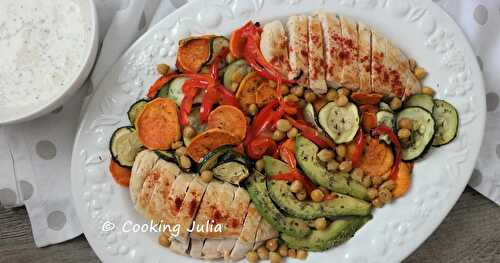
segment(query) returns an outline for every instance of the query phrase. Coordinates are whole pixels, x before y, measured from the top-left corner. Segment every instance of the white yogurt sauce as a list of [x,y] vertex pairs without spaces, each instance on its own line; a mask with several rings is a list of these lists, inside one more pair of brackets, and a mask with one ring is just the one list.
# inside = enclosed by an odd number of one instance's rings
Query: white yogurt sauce
[[86,57],[89,51],[90,33],[90,15],[88,3],[84,0],[0,0],[0,106],[5,107],[26,106],[46,102],[60,95],[74,80],[84,65]]

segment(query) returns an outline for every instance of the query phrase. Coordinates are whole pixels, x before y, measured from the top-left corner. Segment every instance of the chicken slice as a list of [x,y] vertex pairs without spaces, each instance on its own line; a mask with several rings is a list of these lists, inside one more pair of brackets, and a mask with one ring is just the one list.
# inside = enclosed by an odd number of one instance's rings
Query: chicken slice
[[226,236],[231,236],[237,238],[240,234],[242,230],[249,205],[251,200],[247,191],[246,188],[238,187],[235,192],[233,201],[231,202],[231,206],[230,210],[229,217],[226,221],[225,230]]
[[172,240],[170,245],[170,249],[174,252],[181,255],[186,255],[189,249],[190,243],[190,242],[185,243],[177,241],[178,240]]
[[309,85],[308,68],[308,21],[307,16],[291,16],[288,20],[286,24],[286,28],[288,36],[288,44],[289,58],[290,70],[288,74],[288,79],[296,79],[298,84],[305,86]]
[[218,246],[217,250],[219,254],[221,254],[224,259],[224,260],[229,261],[231,252],[235,245],[237,241],[237,239],[230,238],[226,238],[226,239],[221,240]]
[[159,157],[153,152],[148,150],[146,150],[139,153],[136,158],[134,164],[132,168],[130,181],[129,186],[129,190],[131,199],[134,206],[137,211],[144,215],[144,203],[149,203],[149,196],[139,202],[139,199],[141,199],[140,194],[143,188],[145,180],[149,176],[152,169]]
[[342,41],[343,45],[342,47],[341,58],[343,63],[342,72],[342,86],[347,88],[351,90],[359,90],[359,76],[358,59],[359,55],[358,40],[358,32],[357,23],[342,15],[340,18],[341,23],[342,35]]
[[279,20],[275,20],[275,21],[268,23],[263,26],[263,30],[261,34],[260,48],[263,55],[266,60],[271,64],[287,79],[289,71],[288,46],[288,41],[285,30],[282,24]]
[[342,62],[340,56],[342,50],[341,33],[341,26],[339,18],[335,14],[320,12],[317,15],[321,23],[322,30],[323,34],[324,50],[324,56],[326,64],[326,80],[327,86],[334,88],[338,88],[341,84],[342,72]]
[[249,207],[242,231],[231,253],[230,260],[238,260],[243,258],[246,254],[249,251],[254,247],[255,239],[259,224],[261,220],[261,216],[256,209],[254,204],[252,202]]
[[221,241],[220,239],[206,239],[202,249],[202,258],[205,259],[211,260],[221,258],[224,256],[218,251],[218,247]]
[[359,46],[359,60],[358,64],[359,72],[359,91],[369,93],[371,92],[371,32],[371,28],[362,22],[358,22],[358,30],[359,36],[358,40]]
[[236,187],[228,183],[224,183],[214,180],[209,183],[197,214],[195,220],[196,225],[200,226],[208,224],[213,227],[196,228],[191,234],[192,237],[197,238],[210,238],[221,239],[235,236],[230,236],[222,226],[222,231],[213,231],[218,225],[223,226],[227,224],[227,221],[230,216],[230,209]]
[[195,238],[191,239],[190,251],[190,255],[191,257],[201,259],[202,255],[202,248],[205,241],[204,239],[193,239]]
[[188,230],[191,229],[192,224],[197,211],[199,207],[204,194],[207,187],[207,184],[201,180],[199,176],[190,175],[195,178],[192,180],[182,203],[182,205],[175,219],[175,223],[179,225],[179,235],[174,238],[181,242],[185,243],[189,241],[188,234],[189,234]]
[[254,249],[258,248],[262,243],[270,239],[275,238],[279,236],[279,233],[274,229],[272,227],[264,218],[260,221],[256,235]]
[[371,79],[371,91],[376,93],[385,94],[389,94],[391,93],[388,82],[388,75],[386,75],[386,69],[385,71],[384,61],[386,53],[387,40],[378,33],[372,29],[372,44]]
[[388,69],[389,81],[393,95],[400,97],[406,97],[413,94],[420,92],[421,86],[419,82],[411,71],[408,58],[404,55],[400,49],[396,47],[389,41],[387,41],[387,56],[384,60],[386,67],[391,66]]
[[160,175],[160,178],[155,182],[155,186],[153,192],[152,192],[150,201],[145,209],[148,218],[160,224],[167,223],[167,221],[174,219],[172,218],[165,218],[165,214],[164,211],[168,209],[166,206],[165,197],[169,195],[173,184],[176,178],[179,174],[180,170],[177,165],[173,163],[167,162],[159,158],[158,160],[153,168],[154,171]]
[[327,92],[327,87],[325,77],[325,62],[323,52],[323,36],[322,32],[321,23],[317,16],[310,16],[308,19],[308,53],[309,55],[308,60],[309,82],[309,88],[317,94],[323,94]]

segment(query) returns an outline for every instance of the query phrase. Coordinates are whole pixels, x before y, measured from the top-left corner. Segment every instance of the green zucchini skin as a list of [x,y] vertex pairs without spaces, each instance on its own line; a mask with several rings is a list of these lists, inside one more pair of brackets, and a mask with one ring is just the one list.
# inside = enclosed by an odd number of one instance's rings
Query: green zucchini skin
[[320,109],[318,116],[319,123],[322,129],[338,144],[347,143],[353,140],[359,128],[360,119],[357,107],[354,103],[349,102],[348,104],[343,107],[339,107],[335,102],[328,103]]
[[127,113],[128,118],[131,124],[131,125],[135,125],[135,121],[137,117],[144,107],[148,102],[148,100],[144,99],[142,99],[135,102],[135,103],[131,105]]
[[414,107],[420,107],[430,112],[432,112],[434,107],[434,102],[432,96],[425,94],[415,94],[411,96],[404,102],[403,108]]
[[457,137],[459,125],[459,117],[458,112],[454,106],[447,102],[443,100],[434,100],[435,106],[432,114],[436,122],[436,133],[434,137],[432,145],[435,147],[439,147],[450,143]]
[[396,119],[396,127],[399,131],[399,121],[403,118],[410,118],[413,122],[413,128],[411,132],[410,144],[406,145],[402,142],[401,156],[404,161],[412,161],[423,157],[431,147],[436,129],[435,121],[431,113],[424,108],[416,106],[417,107],[408,107],[399,112]]
[[109,145],[109,150],[113,158],[120,166],[129,168],[133,166],[135,160],[135,156],[141,151],[143,150],[143,146],[140,142],[134,127],[132,126],[123,126],[114,131],[111,137]]

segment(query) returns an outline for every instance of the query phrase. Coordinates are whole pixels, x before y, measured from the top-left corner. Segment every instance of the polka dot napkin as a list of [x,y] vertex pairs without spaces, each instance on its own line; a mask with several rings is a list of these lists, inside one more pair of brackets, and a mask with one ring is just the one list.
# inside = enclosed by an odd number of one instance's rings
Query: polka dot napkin
[[[73,99],[49,115],[28,123],[6,127],[0,127],[0,204],[7,207],[26,205],[32,226],[34,236],[37,246],[44,246],[64,241],[81,234],[81,229],[73,208],[70,189],[70,165],[72,146],[81,108],[85,98],[99,82],[119,56],[144,30],[133,31],[129,29],[152,24],[185,2],[185,0],[95,0],[98,10],[101,29],[102,49],[90,82],[76,94]],[[500,11],[500,2],[495,0],[469,0],[465,1],[447,0],[437,0],[437,4],[441,5],[461,26],[473,45],[485,77],[487,92],[487,119],[486,134],[479,160],[469,185],[500,205],[500,112],[499,104],[500,86]],[[122,38],[110,37],[114,35]]]
[[83,233],[72,203],[70,180],[70,167],[72,148],[75,134],[79,124],[79,118],[88,96],[105,75],[107,71],[116,60],[147,28],[183,4],[184,0],[94,0],[99,14],[100,38],[102,42],[101,51],[89,82],[85,85],[64,105],[45,116],[30,122],[10,126],[0,127],[0,206],[11,207],[25,205],[29,216],[36,245],[41,247],[69,240]]

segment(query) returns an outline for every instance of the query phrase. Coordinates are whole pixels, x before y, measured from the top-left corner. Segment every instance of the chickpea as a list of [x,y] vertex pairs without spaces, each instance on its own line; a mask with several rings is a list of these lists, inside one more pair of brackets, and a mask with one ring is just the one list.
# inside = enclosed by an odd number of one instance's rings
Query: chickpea
[[200,175],[203,182],[204,181],[205,183],[209,183],[213,178],[213,172],[208,170],[204,170],[206,171],[202,171]]
[[427,75],[428,74],[426,70],[424,68],[420,67],[416,67],[414,72],[415,76],[418,80],[420,80],[424,79]]
[[335,157],[335,155],[333,151],[326,149],[322,149],[317,155],[321,162],[327,162],[331,160]]
[[289,131],[292,127],[290,123],[287,119],[282,119],[278,120],[276,125],[277,129],[283,132],[285,132]]
[[165,247],[169,247],[171,243],[171,240],[170,240],[168,235],[164,234],[160,234],[158,241],[161,246]]
[[398,126],[400,129],[403,128],[410,130],[412,129],[413,123],[411,119],[404,117],[406,118],[401,118],[398,123]]
[[327,222],[325,218],[323,217],[319,218],[318,218],[314,220],[314,227],[318,230],[322,230],[326,229],[327,225]]
[[347,160],[348,161],[343,161],[339,166],[339,170],[343,172],[350,172],[352,169],[352,162]]
[[289,93],[289,89],[287,85],[281,85],[280,87],[280,91],[282,95],[287,95]]
[[379,185],[383,182],[383,178],[380,176],[374,176],[372,179],[372,183],[374,187],[375,185],[375,187]]
[[190,168],[191,168],[191,160],[185,155],[181,155],[183,156],[180,156],[179,160],[181,168],[186,169],[186,170]]
[[349,89],[345,88],[339,88],[341,89],[337,89],[339,90],[337,91],[339,95],[345,95],[346,97],[350,95],[351,91]]
[[304,87],[300,86],[295,86],[291,88],[291,93],[297,96],[298,97],[302,97],[304,94]]
[[293,258],[295,258],[297,255],[297,250],[295,249],[288,249],[288,257]]
[[425,94],[430,96],[434,96],[435,92],[433,88],[426,86],[424,86],[421,91],[422,94]]
[[347,105],[349,101],[348,102],[348,98],[344,95],[339,95],[339,96],[336,101],[336,105],[339,107],[343,107]]
[[263,159],[259,159],[261,160],[256,161],[255,166],[256,170],[258,170],[260,172],[264,170],[264,163]]
[[273,132],[272,139],[276,141],[280,141],[285,138],[285,133],[279,130],[276,130]]
[[400,98],[396,97],[394,97],[390,102],[390,108],[393,110],[397,110],[401,108],[402,104],[402,102]]
[[288,254],[288,246],[285,244],[281,244],[279,247],[278,252],[282,257],[286,257]]
[[307,192],[304,190],[303,190],[298,193],[296,193],[296,198],[300,201],[302,201],[306,199],[307,197]]
[[252,116],[256,115],[257,111],[258,113],[258,108],[256,104],[251,104],[250,106],[249,104],[248,113]]
[[186,154],[187,148],[183,146],[183,147],[178,148],[175,152],[176,155],[178,156],[182,156]]
[[175,150],[183,146],[183,142],[181,141],[175,141],[177,142],[173,142],[171,146],[173,150],[174,149]]
[[331,89],[327,92],[326,97],[328,101],[333,101],[337,100],[338,96],[339,96],[337,90],[333,89]]
[[269,257],[269,250],[263,245],[261,246],[257,249],[257,253],[259,257],[259,259],[263,260],[267,260]]
[[278,248],[278,240],[276,239],[271,239],[267,240],[265,245],[267,249],[271,252],[273,252],[277,250]]
[[362,179],[361,184],[366,187],[370,187],[372,183],[371,176],[366,176]]
[[287,133],[287,137],[292,139],[294,138],[298,135],[298,131],[297,128],[294,127],[290,129]]
[[367,190],[367,194],[370,200],[371,200],[375,199],[378,195],[378,190],[375,188],[370,188]]
[[315,93],[309,90],[305,91],[304,95],[304,99],[308,102],[310,103],[314,101],[317,97]]
[[327,170],[330,171],[336,171],[338,168],[339,164],[336,160],[332,160],[328,162],[327,165]]
[[186,126],[183,130],[183,137],[189,138],[193,138],[196,134],[196,133],[195,129],[191,126]]
[[275,252],[271,252],[269,256],[270,260],[271,263],[280,263],[282,262],[282,258],[281,255]]
[[167,64],[161,63],[163,64],[158,64],[157,66],[157,70],[161,75],[165,75],[169,73],[170,69],[170,68]]
[[391,202],[392,200],[392,194],[389,190],[385,189],[380,189],[379,192],[379,197],[377,198],[380,198],[382,202],[387,203]]
[[247,261],[251,263],[254,263],[258,262],[259,258],[258,254],[255,251],[251,251],[247,253],[246,257]]
[[298,250],[297,251],[297,259],[304,260],[307,258],[308,254],[309,253],[305,250],[300,249]]
[[396,184],[395,186],[395,181],[390,179],[390,180],[385,181],[385,182],[380,185],[379,189],[388,189],[386,190],[391,191],[395,188]]
[[364,171],[360,168],[355,168],[351,173],[351,175],[352,179],[358,182],[362,182],[364,175]]
[[383,206],[384,204],[384,202],[379,198],[381,197],[378,197],[372,200],[372,204],[374,207],[379,208]]
[[287,95],[285,96],[285,100],[291,102],[298,102],[299,100],[299,99],[296,95],[292,94]]
[[298,193],[304,190],[304,187],[302,182],[298,180],[294,180],[291,185],[290,187],[290,191],[294,193]]
[[317,202],[322,202],[325,196],[323,192],[319,189],[316,189],[311,192],[311,197],[312,201]]
[[401,128],[403,129],[399,129],[398,134],[399,139],[404,140],[406,140],[410,138],[411,134],[410,130],[405,128]]
[[346,156],[347,152],[347,147],[343,144],[336,146],[336,152],[337,156],[344,157]]

